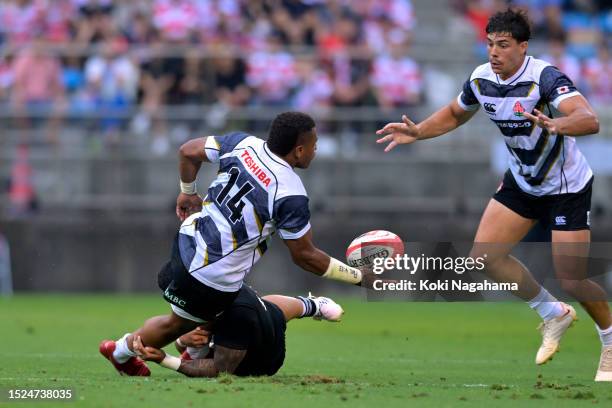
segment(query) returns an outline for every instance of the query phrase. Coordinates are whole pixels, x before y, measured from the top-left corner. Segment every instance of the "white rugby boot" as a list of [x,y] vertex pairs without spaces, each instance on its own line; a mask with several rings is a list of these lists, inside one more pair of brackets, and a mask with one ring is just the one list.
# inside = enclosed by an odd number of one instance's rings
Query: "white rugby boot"
[[612,381],[612,346],[603,346],[602,348],[600,360],[597,372],[595,377],[595,381],[599,382],[608,381]]
[[537,353],[535,361],[538,365],[544,364],[553,358],[553,355],[558,351],[561,338],[564,334],[573,324],[577,319],[575,309],[570,305],[563,303],[562,304],[565,310],[564,314],[558,317],[542,322],[538,328],[541,332],[543,338],[542,343]]
[[339,322],[344,312],[341,306],[331,299],[326,297],[315,297],[309,292],[308,298],[314,301],[316,305],[317,309],[314,315],[313,314],[313,319],[318,320],[326,320],[332,322]]

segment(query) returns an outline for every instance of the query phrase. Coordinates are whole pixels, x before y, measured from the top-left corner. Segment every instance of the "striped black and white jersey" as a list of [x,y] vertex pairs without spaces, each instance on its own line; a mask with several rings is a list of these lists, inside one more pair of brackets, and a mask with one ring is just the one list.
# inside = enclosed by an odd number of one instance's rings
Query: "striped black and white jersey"
[[457,99],[460,106],[465,110],[474,110],[482,106],[485,112],[497,126],[505,138],[506,145],[510,154],[510,170],[521,189],[527,193],[537,196],[579,192],[594,175],[585,158],[579,150],[573,137],[551,134],[526,119],[522,113],[538,109],[552,118],[552,107],[557,108],[560,102],[579,93],[570,79],[555,67],[544,61],[527,56],[517,73],[505,81],[492,71],[490,63],[483,64],[475,69]]
[[222,136],[208,136],[206,143],[206,154],[210,162],[219,164],[219,173],[209,188],[201,211],[190,216],[183,223],[179,232],[179,248],[183,264],[194,277],[208,286],[221,291],[231,292],[239,290],[246,275],[267,249],[269,239],[277,230],[282,239],[297,239],[306,234],[310,228],[307,193],[299,177],[288,163],[270,151],[265,141],[242,132],[235,132]]

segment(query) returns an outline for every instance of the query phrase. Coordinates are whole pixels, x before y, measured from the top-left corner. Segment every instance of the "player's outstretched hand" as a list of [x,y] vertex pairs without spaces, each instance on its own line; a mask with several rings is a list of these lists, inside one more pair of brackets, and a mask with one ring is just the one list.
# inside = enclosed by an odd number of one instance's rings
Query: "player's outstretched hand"
[[201,327],[197,327],[197,328],[190,332],[180,337],[180,340],[183,345],[190,347],[203,347],[209,343],[209,337],[210,333]]
[[177,198],[176,211],[177,217],[182,221],[183,221],[192,214],[201,210],[202,208],[202,198],[197,194],[190,195],[180,192]]
[[545,115],[540,111],[534,108],[535,115],[531,114],[527,112],[523,112],[524,117],[531,121],[538,126],[547,130],[551,134],[557,134],[557,127],[555,123],[554,119],[551,118]]
[[376,141],[379,143],[385,143],[389,142],[384,151],[388,152],[400,144],[409,144],[418,140],[419,133],[419,129],[406,115],[402,115],[402,123],[389,123],[375,133],[378,135],[385,135]]
[[142,360],[149,361],[153,361],[159,363],[164,359],[166,355],[164,351],[156,348],[147,346],[147,347],[144,346],[139,335],[133,339],[133,350]]

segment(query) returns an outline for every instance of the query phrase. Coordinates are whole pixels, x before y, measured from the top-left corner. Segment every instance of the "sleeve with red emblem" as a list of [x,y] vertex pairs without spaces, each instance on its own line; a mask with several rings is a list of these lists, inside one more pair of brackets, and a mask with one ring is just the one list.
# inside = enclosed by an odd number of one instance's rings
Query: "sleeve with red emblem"
[[544,100],[551,103],[556,109],[560,102],[572,96],[580,95],[573,83],[566,75],[553,66],[548,66],[542,71],[539,84],[540,86],[540,93]]

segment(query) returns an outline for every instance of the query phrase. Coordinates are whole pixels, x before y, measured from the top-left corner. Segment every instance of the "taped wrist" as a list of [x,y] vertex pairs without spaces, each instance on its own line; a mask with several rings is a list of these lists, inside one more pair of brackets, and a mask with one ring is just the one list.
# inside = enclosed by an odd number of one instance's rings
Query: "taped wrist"
[[159,364],[163,367],[176,371],[178,371],[179,368],[181,364],[181,359],[174,356],[172,356],[167,354],[164,358]]
[[180,189],[182,193],[189,195],[193,195],[197,193],[196,180],[186,183],[181,180],[180,181]]
[[360,283],[362,279],[362,274],[360,270],[351,267],[334,258],[330,258],[330,262],[326,272],[321,276],[328,279],[336,280],[349,283],[354,284]]

